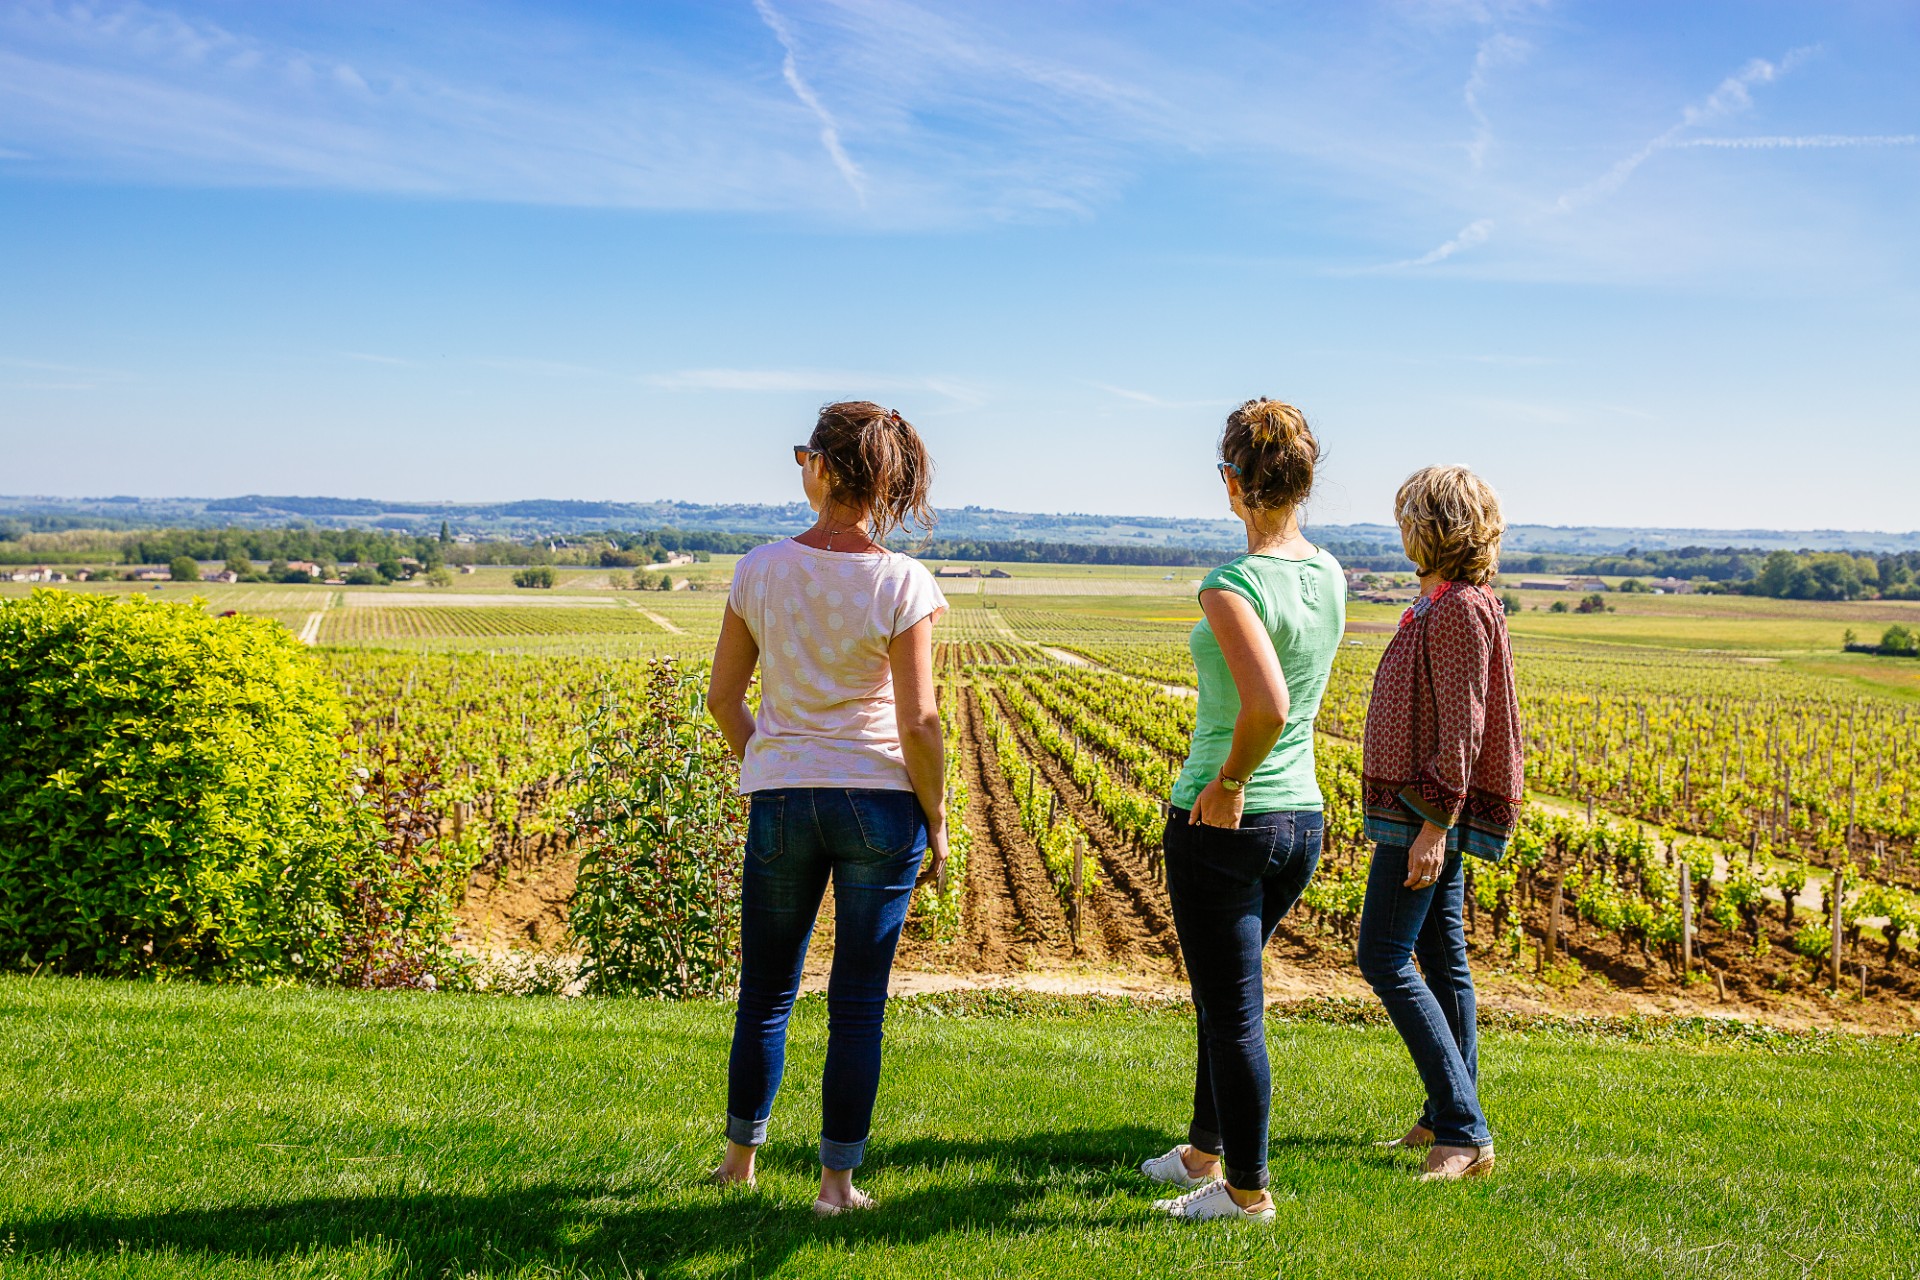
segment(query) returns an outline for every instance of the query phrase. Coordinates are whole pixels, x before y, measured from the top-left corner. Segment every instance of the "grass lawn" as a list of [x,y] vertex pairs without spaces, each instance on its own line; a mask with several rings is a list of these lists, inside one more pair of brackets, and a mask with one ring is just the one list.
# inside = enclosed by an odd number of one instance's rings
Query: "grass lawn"
[[1464,1185],[1424,1186],[1368,1144],[1411,1119],[1416,1081],[1391,1031],[1307,1022],[1274,1022],[1273,1227],[1185,1226],[1158,1218],[1134,1163],[1167,1147],[1184,1126],[1192,1032],[1185,1013],[1120,1009],[1017,1016],[940,1016],[933,1009],[896,1008],[876,1134],[862,1181],[883,1203],[876,1213],[819,1222],[808,1213],[825,1009],[805,1001],[796,1017],[789,1075],[756,1193],[722,1192],[699,1184],[717,1154],[730,1009],[722,1006],[293,992],[0,979],[0,1276],[1128,1276],[1770,1276],[1917,1275],[1920,1184],[1912,1147],[1920,1101],[1920,1045],[1833,1038],[1758,1045],[1671,1037],[1646,1041],[1568,1031],[1490,1032],[1483,1043],[1483,1082],[1503,1155],[1495,1177]]

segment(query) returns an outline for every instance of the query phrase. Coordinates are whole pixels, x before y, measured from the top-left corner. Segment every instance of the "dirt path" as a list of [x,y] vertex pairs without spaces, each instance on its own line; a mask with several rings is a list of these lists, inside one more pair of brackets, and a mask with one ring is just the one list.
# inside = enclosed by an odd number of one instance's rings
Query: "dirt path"
[[665,617],[652,610],[634,604],[633,607],[650,621],[672,635],[683,635],[687,634],[683,629]]

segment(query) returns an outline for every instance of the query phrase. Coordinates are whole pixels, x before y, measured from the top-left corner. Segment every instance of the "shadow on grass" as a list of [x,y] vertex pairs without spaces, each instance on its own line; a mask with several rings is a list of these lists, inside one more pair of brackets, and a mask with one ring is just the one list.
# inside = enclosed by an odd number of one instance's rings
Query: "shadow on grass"
[[[1024,1236],[1105,1218],[1107,1226],[1148,1226],[1153,1188],[1136,1173],[1138,1160],[1163,1148],[1165,1131],[1130,1126],[986,1140],[917,1139],[876,1148],[866,1172],[894,1171],[924,1185],[887,1196],[878,1211],[817,1220],[806,1200],[688,1185],[610,1188],[606,1181],[552,1182],[470,1193],[390,1191],[121,1215],[73,1214],[11,1225],[25,1254],[81,1255],[160,1250],[204,1257],[270,1260],[326,1249],[385,1247],[397,1260],[394,1274],[434,1276],[549,1266],[597,1275],[670,1277],[692,1271],[767,1274],[811,1241],[830,1240],[850,1249],[919,1244],[958,1230]],[[770,1167],[809,1169],[814,1153],[796,1144],[782,1144],[764,1153]],[[924,1186],[927,1175],[949,1175],[953,1185]],[[1128,1197],[1127,1207],[1097,1207],[1112,1196]],[[1065,1188],[1070,1194],[1042,1203],[1049,1192]]]

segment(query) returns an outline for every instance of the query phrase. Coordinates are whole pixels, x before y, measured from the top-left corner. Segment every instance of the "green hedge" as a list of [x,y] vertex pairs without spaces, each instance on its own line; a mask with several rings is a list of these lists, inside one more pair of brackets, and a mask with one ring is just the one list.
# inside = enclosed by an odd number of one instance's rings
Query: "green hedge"
[[0,605],[0,967],[114,975],[146,974],[251,981],[292,978],[338,979],[343,944],[370,873],[379,880],[381,833],[342,751],[346,721],[337,692],[284,629],[265,619],[211,618],[192,606],[52,590]]

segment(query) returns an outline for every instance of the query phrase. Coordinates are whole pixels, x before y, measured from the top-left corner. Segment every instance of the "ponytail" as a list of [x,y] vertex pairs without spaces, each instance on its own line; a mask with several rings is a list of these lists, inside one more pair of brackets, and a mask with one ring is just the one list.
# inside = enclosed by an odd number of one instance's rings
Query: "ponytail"
[[830,496],[834,501],[867,511],[872,523],[872,536],[877,540],[910,521],[929,531],[935,521],[929,502],[933,466],[918,432],[898,412],[868,401],[832,403],[822,408],[808,445],[822,457]]

